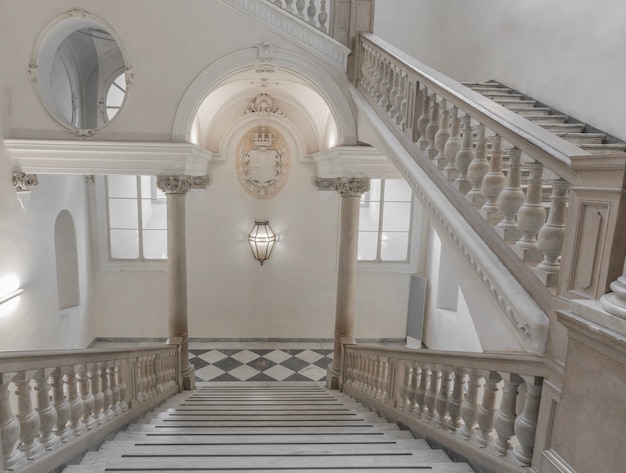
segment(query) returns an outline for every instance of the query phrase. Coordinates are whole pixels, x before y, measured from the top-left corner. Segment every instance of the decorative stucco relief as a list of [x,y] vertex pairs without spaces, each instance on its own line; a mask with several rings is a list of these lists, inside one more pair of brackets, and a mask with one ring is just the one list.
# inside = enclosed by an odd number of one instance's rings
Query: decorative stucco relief
[[258,199],[267,199],[272,197],[282,190],[286,182],[289,173],[290,163],[287,145],[281,134],[272,127],[261,126],[247,132],[239,143],[236,161],[236,168],[239,181],[243,189],[251,196]]

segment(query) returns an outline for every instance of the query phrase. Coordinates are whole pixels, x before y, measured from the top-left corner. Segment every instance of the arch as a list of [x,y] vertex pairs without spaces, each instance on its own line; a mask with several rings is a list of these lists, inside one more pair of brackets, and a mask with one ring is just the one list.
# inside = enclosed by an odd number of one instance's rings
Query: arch
[[[172,137],[173,141],[190,141],[194,119],[203,100],[221,85],[231,76],[243,70],[259,64],[259,48],[255,47],[243,50],[224,57],[207,67],[192,83],[185,93],[177,110],[174,122]],[[335,80],[307,58],[290,51],[275,47],[273,58],[267,62],[289,70],[320,95],[328,106],[338,127],[338,144],[348,145],[356,143],[356,125],[350,105]]]
[[64,209],[58,214],[55,222],[54,231],[57,282],[59,309],[62,310],[80,305],[80,293],[79,280],[78,259],[76,237],[74,222],[70,212]]

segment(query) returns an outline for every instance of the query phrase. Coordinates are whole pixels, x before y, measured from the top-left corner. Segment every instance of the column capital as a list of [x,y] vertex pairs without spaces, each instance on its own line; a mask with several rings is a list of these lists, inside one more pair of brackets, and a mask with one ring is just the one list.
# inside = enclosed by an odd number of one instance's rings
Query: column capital
[[12,179],[12,184],[17,192],[29,191],[32,187],[38,184],[38,179],[36,174],[29,174],[22,172],[13,172]]
[[158,176],[156,185],[158,189],[167,194],[185,194],[192,189],[205,189],[209,183],[209,175],[199,176],[188,176],[184,175],[182,176]]
[[336,178],[333,183],[333,187],[342,197],[344,196],[359,197],[370,189],[370,178]]

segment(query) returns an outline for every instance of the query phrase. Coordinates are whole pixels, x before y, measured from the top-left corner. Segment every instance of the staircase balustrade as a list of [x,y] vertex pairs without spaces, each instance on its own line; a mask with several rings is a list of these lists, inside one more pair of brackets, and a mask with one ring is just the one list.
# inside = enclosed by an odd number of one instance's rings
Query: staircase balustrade
[[153,348],[32,352],[0,352],[0,472],[47,472],[76,456],[94,442],[146,412],[179,390],[179,350],[177,345]]
[[[443,352],[427,350],[391,349],[353,345],[344,347],[343,392],[376,409],[382,414],[406,425],[411,429],[488,468],[501,472],[525,472],[531,465],[543,379],[547,372],[541,356],[526,355]],[[380,385],[387,391],[381,397],[379,389]]]
[[332,10],[332,0],[294,0],[267,0],[268,1],[288,12],[324,33],[329,33],[329,14]]
[[[624,259],[624,245],[619,243],[619,222],[626,218],[626,210],[621,194],[624,188],[623,174],[626,169],[626,153],[594,155],[564,140],[471,89],[418,62],[372,34],[362,33],[355,50],[357,64],[355,86],[366,101],[413,158],[512,273],[536,274],[542,285],[525,276],[519,280],[530,294],[535,294],[542,286],[557,294],[570,298],[598,299],[619,274],[610,259]],[[553,190],[551,199],[543,198],[544,175]],[[584,243],[590,247],[582,250],[578,242],[586,234],[596,235]],[[601,181],[614,173],[615,182],[608,185]],[[585,258],[577,258],[582,251],[586,254]],[[520,258],[527,266],[519,264]]]

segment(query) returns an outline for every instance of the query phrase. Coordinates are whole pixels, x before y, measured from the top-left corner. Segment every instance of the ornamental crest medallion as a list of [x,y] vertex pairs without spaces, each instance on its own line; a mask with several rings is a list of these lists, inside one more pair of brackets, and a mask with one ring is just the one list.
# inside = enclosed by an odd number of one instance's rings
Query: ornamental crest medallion
[[239,181],[245,191],[254,198],[261,199],[271,198],[281,191],[285,184],[288,176],[290,164],[286,142],[280,133],[271,127],[261,126],[247,133],[239,143],[236,161],[236,167]]

